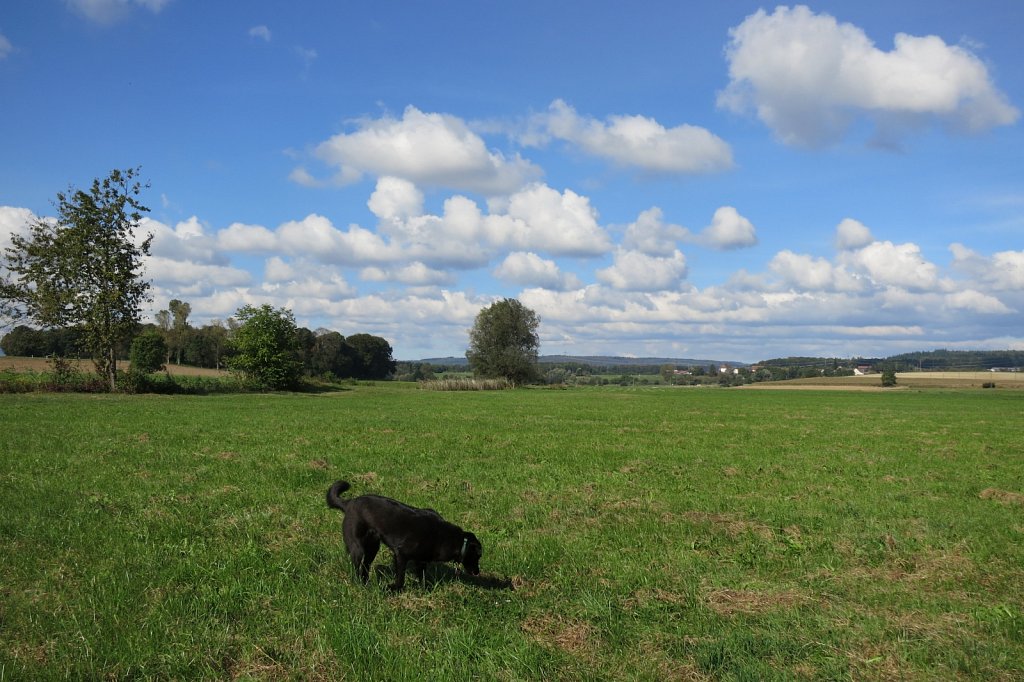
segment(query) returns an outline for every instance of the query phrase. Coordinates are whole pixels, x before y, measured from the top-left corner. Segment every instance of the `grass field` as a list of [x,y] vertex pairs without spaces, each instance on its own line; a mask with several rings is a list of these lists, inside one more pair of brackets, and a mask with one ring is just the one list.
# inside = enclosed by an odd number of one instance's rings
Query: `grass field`
[[[3,450],[0,467],[0,679],[311,679],[315,680],[1022,679],[1024,673],[1024,392],[999,390],[858,392],[625,389],[530,390],[453,393],[407,390],[382,385],[318,395],[144,396],[41,394],[0,395]],[[324,491],[338,477],[351,480],[355,493],[376,492],[432,508],[478,535],[484,544],[483,574],[476,580],[441,565],[397,595],[387,594],[387,562],[368,588],[353,582],[340,537],[340,513],[325,508]]]

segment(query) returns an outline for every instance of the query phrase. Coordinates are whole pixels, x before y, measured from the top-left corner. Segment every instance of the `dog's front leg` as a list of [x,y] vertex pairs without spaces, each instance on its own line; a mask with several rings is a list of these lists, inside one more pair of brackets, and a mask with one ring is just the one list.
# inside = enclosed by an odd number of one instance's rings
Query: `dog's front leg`
[[402,590],[404,586],[405,574],[407,562],[406,558],[399,553],[394,553],[394,560],[393,565],[395,574],[393,583],[390,587],[391,590],[396,592]]

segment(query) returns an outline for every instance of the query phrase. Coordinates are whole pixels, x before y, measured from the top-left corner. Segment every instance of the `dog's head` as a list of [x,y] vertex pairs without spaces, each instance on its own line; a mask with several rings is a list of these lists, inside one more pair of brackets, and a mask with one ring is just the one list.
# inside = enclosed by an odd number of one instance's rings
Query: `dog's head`
[[479,563],[482,556],[482,545],[475,535],[470,532],[466,532],[463,539],[463,547],[461,552],[460,561],[468,573],[472,575],[479,575],[480,572]]

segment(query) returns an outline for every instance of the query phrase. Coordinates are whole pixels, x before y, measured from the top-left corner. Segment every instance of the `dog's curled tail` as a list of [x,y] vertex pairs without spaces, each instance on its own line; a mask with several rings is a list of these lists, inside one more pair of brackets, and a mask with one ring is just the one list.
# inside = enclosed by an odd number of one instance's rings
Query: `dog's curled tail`
[[348,490],[351,486],[347,481],[339,480],[333,484],[327,491],[326,498],[327,506],[345,511],[348,501],[341,498],[340,494]]

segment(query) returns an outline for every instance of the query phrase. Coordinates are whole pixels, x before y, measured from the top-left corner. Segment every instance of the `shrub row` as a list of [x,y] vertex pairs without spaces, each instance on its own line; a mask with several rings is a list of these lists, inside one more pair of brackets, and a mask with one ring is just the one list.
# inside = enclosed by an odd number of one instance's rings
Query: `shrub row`
[[[234,376],[221,377],[178,376],[174,377],[161,373],[148,374],[129,370],[119,373],[117,383],[118,392],[129,394],[151,393],[162,394],[181,394],[202,395],[214,393],[237,393],[255,390]],[[10,370],[0,371],[0,393],[64,392],[95,393],[109,392],[109,388],[105,381],[95,374],[58,368],[56,372],[18,372]]]

